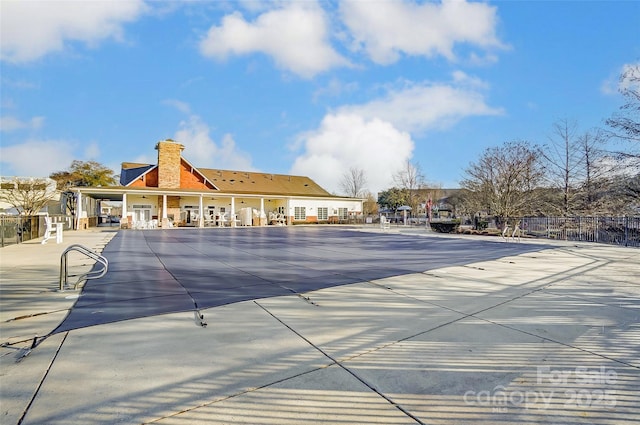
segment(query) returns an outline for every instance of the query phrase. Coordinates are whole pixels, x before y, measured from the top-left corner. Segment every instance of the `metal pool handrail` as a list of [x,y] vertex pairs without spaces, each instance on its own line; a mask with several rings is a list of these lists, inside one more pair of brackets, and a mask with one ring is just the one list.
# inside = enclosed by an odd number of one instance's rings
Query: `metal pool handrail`
[[108,269],[108,260],[103,256],[80,244],[74,244],[67,247],[61,256],[60,276],[59,283],[60,285],[59,290],[64,291],[68,281],[68,261],[67,256],[70,251],[76,251],[81,253],[101,264],[105,267],[101,268],[103,269],[90,271],[79,275],[78,279],[75,283],[73,289],[76,290],[80,282],[84,280],[95,279],[99,278],[105,275]]

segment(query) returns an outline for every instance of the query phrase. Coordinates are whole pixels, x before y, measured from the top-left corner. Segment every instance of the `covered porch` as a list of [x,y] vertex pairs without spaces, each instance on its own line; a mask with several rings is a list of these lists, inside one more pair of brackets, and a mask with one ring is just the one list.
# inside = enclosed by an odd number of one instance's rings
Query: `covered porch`
[[292,217],[286,213],[290,210],[290,198],[280,196],[222,194],[161,191],[151,189],[89,188],[76,188],[76,211],[77,229],[83,229],[96,226],[101,212],[102,201],[121,202],[121,215],[119,219],[121,228],[142,229],[186,227],[222,227],[284,225],[291,224]]

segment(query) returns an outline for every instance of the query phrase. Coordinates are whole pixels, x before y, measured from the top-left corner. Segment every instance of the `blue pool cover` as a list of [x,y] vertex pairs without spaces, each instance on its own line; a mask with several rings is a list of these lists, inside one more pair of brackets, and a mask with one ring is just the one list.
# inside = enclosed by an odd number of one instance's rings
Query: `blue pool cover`
[[462,265],[547,248],[540,244],[505,243],[497,239],[446,238],[390,233],[361,232],[341,227],[290,227],[275,227],[209,229],[125,230],[118,233],[105,248],[103,254],[109,261],[108,273],[100,279],[87,281],[79,298],[69,314],[54,333],[96,325],[167,313],[193,311],[253,299],[303,293],[324,288],[425,271],[453,265]]

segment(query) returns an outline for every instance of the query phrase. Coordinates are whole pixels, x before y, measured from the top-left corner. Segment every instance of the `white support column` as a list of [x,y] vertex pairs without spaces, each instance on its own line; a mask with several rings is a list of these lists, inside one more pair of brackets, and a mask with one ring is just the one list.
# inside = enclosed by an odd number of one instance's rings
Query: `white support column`
[[235,198],[233,197],[231,197],[231,210],[229,216],[229,223],[230,227],[235,227]]
[[122,223],[128,223],[127,208],[128,210],[127,203],[127,194],[123,192],[122,199],[122,213],[120,221],[121,225],[120,226],[122,229]]
[[169,222],[167,214],[167,195],[163,193],[162,198],[162,209],[161,226],[164,230],[165,229],[169,227]]
[[290,214],[291,214],[290,207],[290,198],[287,198],[286,203],[286,214],[285,218],[286,222],[285,221],[286,225],[288,225],[292,223],[292,220]]
[[76,228],[77,230],[81,230],[80,225],[80,220],[82,216],[82,197],[81,192],[77,191],[76,208]]
[[262,225],[262,217],[265,216],[264,205],[264,198],[260,198],[260,212],[259,221],[259,225]]
[[203,196],[204,195],[200,194],[199,199],[199,214],[198,227],[202,228],[203,226],[204,228],[204,220],[203,201]]

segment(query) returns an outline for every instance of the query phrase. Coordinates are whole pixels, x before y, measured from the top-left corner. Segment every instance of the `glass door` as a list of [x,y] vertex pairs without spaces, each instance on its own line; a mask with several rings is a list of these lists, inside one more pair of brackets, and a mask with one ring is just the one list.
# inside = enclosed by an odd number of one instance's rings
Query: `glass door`
[[151,221],[151,205],[133,205],[133,221],[135,227],[143,227]]

